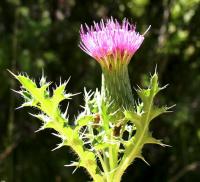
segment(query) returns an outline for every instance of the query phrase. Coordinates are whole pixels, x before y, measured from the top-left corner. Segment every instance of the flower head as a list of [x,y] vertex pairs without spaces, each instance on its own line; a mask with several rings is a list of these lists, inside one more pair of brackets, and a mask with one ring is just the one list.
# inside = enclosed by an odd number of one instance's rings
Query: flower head
[[90,27],[87,26],[87,23],[85,26],[81,26],[80,35],[81,39],[80,44],[80,48],[92,57],[96,59],[102,66],[108,67],[117,65],[123,63],[128,64],[131,58],[140,46],[144,40],[144,36],[136,32],[136,26],[132,24],[125,18],[120,24],[116,19],[111,18],[104,21],[103,20],[99,23],[94,22],[94,25]]

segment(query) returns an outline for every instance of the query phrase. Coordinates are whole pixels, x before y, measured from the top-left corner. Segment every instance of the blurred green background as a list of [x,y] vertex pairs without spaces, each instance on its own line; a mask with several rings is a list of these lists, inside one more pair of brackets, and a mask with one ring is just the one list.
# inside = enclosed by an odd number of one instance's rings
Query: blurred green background
[[[142,33],[151,25],[152,27],[148,33],[143,44],[132,60],[129,67],[131,82],[133,87],[147,85],[149,74],[153,72],[157,64],[161,86],[169,83],[169,87],[158,96],[158,104],[176,105],[173,113],[162,116],[155,120],[151,125],[154,137],[163,138],[165,142],[173,147],[167,148],[149,145],[144,148],[143,152],[150,166],[148,166],[140,160],[136,160],[133,165],[129,167],[123,178],[124,182],[142,181],[161,182],[195,182],[200,181],[200,61],[200,0],[97,0],[9,0],[0,0],[0,7],[0,181],[13,182],[34,182],[39,181],[58,182],[64,181],[71,182],[82,182],[90,180],[83,169],[79,169],[72,175],[73,168],[63,167],[77,158],[67,147],[51,152],[60,140],[51,135],[51,130],[34,133],[40,126],[40,122],[27,113],[33,111],[28,108],[16,111],[15,108],[19,106],[22,101],[20,97],[9,89],[14,88],[19,89],[19,85],[6,70],[8,69],[16,72],[25,72],[38,81],[42,74],[43,69],[47,79],[58,83],[61,76],[63,81],[71,77],[67,90],[74,93],[83,91],[84,86],[93,90],[100,85],[101,71],[98,64],[78,48],[80,24],[85,22],[91,25],[93,20],[98,21],[102,18],[113,16],[121,20],[125,17],[137,23],[137,30]],[[70,104],[70,112],[72,116],[82,109],[78,106],[83,103],[82,95],[74,97]]]

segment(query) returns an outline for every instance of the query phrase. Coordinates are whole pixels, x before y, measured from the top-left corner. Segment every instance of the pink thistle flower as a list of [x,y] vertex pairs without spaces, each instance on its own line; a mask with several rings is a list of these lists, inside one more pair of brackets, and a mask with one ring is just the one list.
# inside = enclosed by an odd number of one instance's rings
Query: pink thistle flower
[[101,65],[109,68],[123,63],[128,64],[130,60],[137,50],[138,50],[144,39],[144,36],[139,34],[136,30],[136,26],[132,24],[126,19],[123,20],[121,24],[115,19],[111,18],[104,21],[103,20],[99,23],[94,22],[94,26],[88,27],[86,23],[84,28],[81,24],[80,35],[81,40],[79,46],[82,50],[92,57],[96,59]]

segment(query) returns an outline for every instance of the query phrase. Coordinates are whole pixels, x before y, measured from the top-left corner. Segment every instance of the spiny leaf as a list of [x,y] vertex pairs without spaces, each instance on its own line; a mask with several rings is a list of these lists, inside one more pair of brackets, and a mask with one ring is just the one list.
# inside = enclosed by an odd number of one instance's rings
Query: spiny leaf
[[149,166],[151,165],[145,160],[144,156],[140,153],[136,155],[136,158],[138,158],[142,160],[144,162]]
[[68,140],[63,140],[60,144],[56,145],[58,146],[53,149],[50,151],[54,151],[64,146],[68,146],[69,145],[67,141]]
[[25,88],[27,88],[25,89],[31,92],[33,89],[37,88],[37,87],[36,83],[29,78],[23,75],[20,75],[16,76],[16,77],[23,86]]
[[93,115],[82,115],[78,117],[76,121],[76,122],[79,128],[80,127],[87,125],[89,122],[93,121],[94,117]]
[[144,108],[147,104],[148,106],[149,100],[150,98],[154,98],[159,91],[165,88],[166,87],[159,87],[158,80],[158,76],[156,72],[155,72],[153,76],[152,76],[150,80],[150,84],[148,88],[147,89],[143,89],[139,88],[137,91],[137,92],[139,96],[143,102],[144,104]]
[[97,168],[96,163],[95,154],[93,152],[85,151],[84,154],[84,160],[82,157],[82,160],[80,162],[80,166],[85,167],[86,166],[90,166],[90,169],[94,171],[95,173],[96,169],[96,166]]
[[16,108],[16,110],[20,109],[24,107],[37,107],[37,102],[31,101],[27,102],[24,103],[20,106]]
[[133,111],[125,111],[124,114],[126,119],[129,120],[135,124],[137,129],[141,128],[142,127],[141,116],[136,113]]
[[150,84],[151,93],[154,97],[160,90],[158,82],[158,76],[156,72],[155,72],[153,76],[151,77]]
[[20,76],[17,76],[17,78],[24,88],[35,98],[39,100],[43,99],[44,93],[44,91],[48,85],[44,85],[43,87],[39,88],[38,89],[36,83],[27,77],[22,75],[18,75]]
[[139,102],[141,103],[137,103],[136,106],[136,112],[139,116],[140,115],[143,113],[143,106],[144,106],[143,102]]
[[65,92],[66,83],[64,83],[62,84],[55,89],[53,90],[53,94],[52,99],[54,102],[58,102],[58,103],[65,99],[65,94],[64,96]]
[[150,96],[150,94],[151,90],[149,89],[140,89],[138,90],[137,91],[137,92],[143,103],[146,105],[148,101],[148,99]]
[[154,137],[149,137],[145,139],[145,144],[156,144],[164,147],[169,146],[167,147],[171,146],[169,145],[162,143],[162,140],[158,139],[155,139]]
[[69,167],[76,166],[80,166],[80,163],[78,162],[72,162],[71,164],[65,165],[63,166]]
[[152,107],[150,115],[150,121],[162,114],[166,112],[167,112],[168,108],[165,106],[158,108],[160,107],[153,106],[155,107]]
[[104,150],[104,149],[109,147],[111,145],[107,143],[99,143],[95,145],[94,144],[93,148],[95,151],[99,151]]
[[53,120],[51,118],[44,114],[31,114],[30,112],[30,115],[37,118],[45,123],[51,122]]

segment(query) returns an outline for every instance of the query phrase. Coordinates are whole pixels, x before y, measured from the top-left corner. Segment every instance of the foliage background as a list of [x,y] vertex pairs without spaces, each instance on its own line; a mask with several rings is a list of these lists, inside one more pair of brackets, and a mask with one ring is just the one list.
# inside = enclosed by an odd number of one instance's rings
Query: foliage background
[[[165,143],[172,145],[172,148],[162,148],[158,146],[146,146],[143,152],[151,166],[149,166],[138,160],[129,168],[123,178],[123,182],[142,181],[163,182],[167,181],[172,182],[179,181],[183,182],[200,180],[200,124],[199,120],[200,114],[200,21],[200,0],[194,0],[88,0],[52,0],[48,1],[42,0],[0,0],[0,7],[0,126],[0,180],[22,182],[42,181],[57,182],[63,181],[74,182],[80,182],[89,180],[83,170],[79,169],[72,175],[73,168],[67,168],[63,166],[76,158],[68,148],[64,148],[51,152],[59,140],[51,135],[51,131],[43,131],[36,134],[34,132],[41,124],[29,115],[30,109],[14,110],[22,102],[18,95],[10,91],[10,88],[19,88],[16,82],[5,69],[9,69],[15,72],[26,72],[33,78],[40,79],[43,70],[48,79],[58,83],[61,77],[65,80],[72,76],[67,88],[71,92],[82,92],[84,86],[93,90],[100,85],[100,66],[78,48],[80,24],[86,22],[90,25],[93,21],[112,16],[121,19],[127,17],[137,23],[137,30],[143,32],[151,24],[151,28],[142,46],[129,65],[131,82],[133,87],[147,85],[149,73],[153,71],[157,63],[161,85],[170,84],[168,88],[158,97],[158,104],[166,103],[171,106],[176,103],[175,112],[158,118],[152,125],[153,135],[159,138],[164,138]],[[72,116],[80,109],[79,105],[83,102],[82,95],[78,95],[71,102],[70,112]]]

